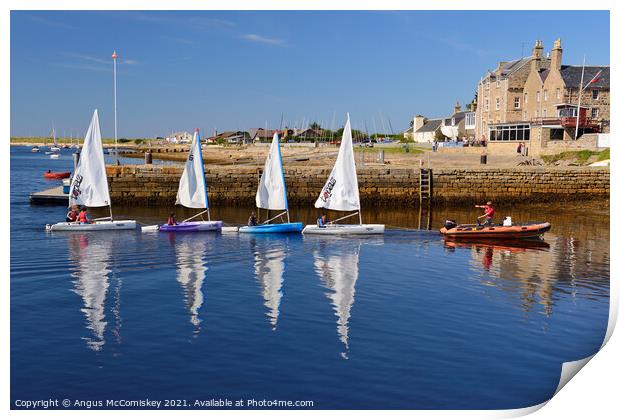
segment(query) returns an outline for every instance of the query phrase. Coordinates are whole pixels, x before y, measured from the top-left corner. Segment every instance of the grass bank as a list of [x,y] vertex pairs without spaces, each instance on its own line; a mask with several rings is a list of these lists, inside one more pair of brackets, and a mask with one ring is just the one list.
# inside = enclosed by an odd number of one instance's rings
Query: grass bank
[[541,158],[546,164],[552,164],[561,161],[572,161],[578,164],[583,165],[590,161],[592,162],[610,159],[610,149],[608,148],[602,151],[587,150],[567,151],[551,155],[542,155]]

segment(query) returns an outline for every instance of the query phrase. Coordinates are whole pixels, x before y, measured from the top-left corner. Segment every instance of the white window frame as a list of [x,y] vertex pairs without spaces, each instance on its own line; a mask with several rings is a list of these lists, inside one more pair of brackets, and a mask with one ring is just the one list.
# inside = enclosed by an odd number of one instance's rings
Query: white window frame
[[514,98],[514,108],[517,109],[521,109],[521,98],[517,96],[517,97]]
[[497,78],[496,81],[496,88],[499,88],[500,86],[500,78]]
[[498,97],[496,97],[496,101],[495,110],[500,110],[500,98]]
[[598,118],[600,114],[600,112],[599,108],[592,108],[591,113],[592,118]]
[[528,102],[528,93],[524,93],[524,102],[527,106]]
[[543,92],[543,96],[545,102],[546,101],[548,100],[548,92],[546,88]]
[[600,97],[600,93],[599,89],[593,89],[592,92],[592,100],[599,100]]

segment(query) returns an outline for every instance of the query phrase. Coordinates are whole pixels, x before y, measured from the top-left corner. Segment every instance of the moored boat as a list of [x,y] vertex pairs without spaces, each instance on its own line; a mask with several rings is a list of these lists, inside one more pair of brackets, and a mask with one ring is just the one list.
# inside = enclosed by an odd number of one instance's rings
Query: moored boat
[[[362,220],[356,169],[353,149],[351,124],[348,113],[337,158],[333,168],[315,204],[315,208],[340,211],[354,211],[354,213],[339,218],[332,222],[325,223],[320,226],[318,224],[306,226],[301,233],[305,234],[338,235],[360,235],[383,234],[386,226],[382,224],[363,224]],[[357,215],[359,216],[359,224],[335,224],[339,221]]]
[[36,153],[40,151],[40,148],[38,146],[34,146],[33,148],[32,146],[31,152]]
[[513,224],[509,226],[498,225],[484,226],[479,226],[475,224],[457,224],[452,221],[447,221],[445,226],[440,229],[440,233],[446,237],[456,240],[489,239],[501,240],[508,239],[519,239],[542,238],[545,232],[549,231],[551,227],[550,222],[530,222],[523,224]]
[[71,172],[47,172],[43,174],[44,178],[49,179],[62,179],[69,178],[71,174]]
[[[244,226],[239,228],[239,233],[253,233],[257,234],[270,233],[298,233],[302,231],[303,227],[303,223],[299,222],[290,222],[290,218],[281,155],[278,132],[275,132],[273,137],[268,156],[266,160],[263,172],[261,176],[256,196],[256,207],[271,210],[285,210],[259,225],[251,226]],[[278,223],[269,223],[278,218],[282,218],[286,214],[286,222]]]
[[99,219],[95,219],[94,223],[64,222],[46,225],[46,231],[91,231],[114,230],[127,230],[136,228],[136,220],[114,220],[112,214],[111,203],[108,186],[101,140],[101,135],[97,110],[95,110],[85,137],[82,154],[71,182],[69,196],[69,206],[78,205],[92,207],[100,207],[109,206],[111,216]]
[[303,223],[299,222],[291,222],[293,223],[288,223],[266,224],[254,226],[243,226],[239,228],[239,233],[297,233],[302,231],[303,227]]
[[192,221],[188,222],[182,222],[175,225],[171,225],[165,224],[160,226],[159,229],[160,231],[171,232],[191,232],[214,231],[220,231],[223,225],[223,221],[197,221],[193,222]]
[[[147,226],[142,226],[141,230],[145,232],[161,231],[170,232],[198,232],[221,231],[223,225],[223,221],[211,221],[208,199],[207,187],[202,156],[200,133],[196,128],[192,143],[189,150],[183,173],[180,180],[175,204],[184,206],[184,207],[204,210],[193,216],[178,223]],[[208,221],[190,221],[207,212]]]

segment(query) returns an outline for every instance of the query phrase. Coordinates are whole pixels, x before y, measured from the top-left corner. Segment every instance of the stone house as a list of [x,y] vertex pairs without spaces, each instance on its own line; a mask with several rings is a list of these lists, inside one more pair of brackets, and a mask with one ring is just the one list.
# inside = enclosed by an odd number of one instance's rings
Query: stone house
[[523,89],[532,69],[540,70],[549,69],[551,59],[543,57],[543,48],[541,40],[536,42],[531,56],[509,61],[500,61],[495,70],[487,72],[479,82],[477,88],[477,105],[475,119],[475,138],[488,140],[489,126],[493,124],[522,121],[522,111]]
[[414,117],[412,126],[403,133],[405,138],[412,139],[416,142],[427,142],[442,141],[446,139],[473,139],[475,127],[475,112],[471,111],[461,111],[461,105],[457,102],[451,116],[437,119],[428,119],[420,115]]
[[579,136],[585,133],[609,132],[610,98],[610,66],[574,66],[562,64],[562,48],[559,38],[547,58],[543,57],[542,41],[536,41],[531,58],[517,60],[510,66],[513,70],[505,71],[507,66],[500,63],[493,82],[493,74],[487,74],[478,87],[478,101],[476,136],[488,140],[489,152],[514,152],[521,141],[533,155],[538,155],[549,145],[559,146],[555,142],[566,142],[576,139],[577,106],[583,69],[583,86],[592,80],[591,84],[584,89],[581,98],[579,125]]

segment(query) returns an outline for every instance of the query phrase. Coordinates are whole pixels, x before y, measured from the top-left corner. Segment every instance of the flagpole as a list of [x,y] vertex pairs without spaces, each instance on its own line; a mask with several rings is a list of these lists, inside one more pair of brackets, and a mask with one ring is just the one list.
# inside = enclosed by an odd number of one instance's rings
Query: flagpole
[[576,123],[575,140],[579,139],[578,138],[578,133],[580,114],[580,108],[581,98],[583,86],[583,82],[585,67],[585,56],[584,54],[582,69],[580,85],[578,99],[577,114],[576,119]]
[[117,136],[117,104],[116,81],[116,73],[117,55],[115,50],[112,55],[113,61],[114,95],[114,128],[115,150],[115,154],[118,160]]

